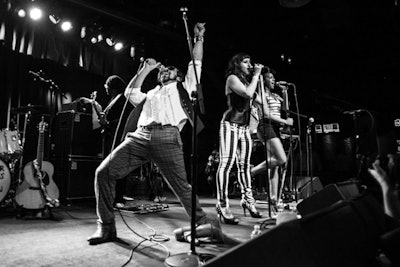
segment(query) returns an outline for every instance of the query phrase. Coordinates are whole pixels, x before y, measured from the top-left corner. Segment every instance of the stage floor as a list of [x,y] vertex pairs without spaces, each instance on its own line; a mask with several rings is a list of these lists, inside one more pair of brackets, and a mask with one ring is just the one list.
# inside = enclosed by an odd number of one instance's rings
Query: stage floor
[[[160,205],[145,199],[136,199],[125,204],[132,207],[131,211],[115,212],[119,241],[92,246],[88,245],[86,238],[95,232],[96,226],[95,203],[93,199],[72,201],[52,210],[56,221],[45,218],[34,218],[29,214],[22,219],[17,217],[19,213],[12,207],[1,207],[0,212],[0,242],[1,266],[121,266],[129,260],[128,266],[165,266],[164,261],[169,256],[190,251],[190,243],[176,241],[173,233],[174,229],[190,225],[190,219],[173,194],[167,193],[167,200]],[[257,200],[257,208],[265,215],[260,219],[250,218],[248,212],[245,218],[242,209],[239,205],[240,198],[232,198],[231,203],[231,208],[234,214],[240,221],[238,225],[227,225],[222,222],[222,229],[226,236],[224,244],[216,244],[204,243],[196,247],[196,252],[202,254],[211,254],[216,256],[250,239],[250,234],[255,224],[260,224],[269,218],[269,211],[267,202],[262,199]],[[200,196],[199,198],[202,206],[206,212],[216,215],[215,207],[216,199],[209,196]],[[154,242],[145,240],[154,237]],[[273,211],[272,218],[276,215]],[[262,231],[268,231],[265,227]]]

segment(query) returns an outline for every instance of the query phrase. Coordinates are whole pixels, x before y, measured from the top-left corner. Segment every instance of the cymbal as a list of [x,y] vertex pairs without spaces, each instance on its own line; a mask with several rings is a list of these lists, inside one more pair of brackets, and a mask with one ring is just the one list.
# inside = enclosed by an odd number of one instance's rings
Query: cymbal
[[48,108],[44,106],[40,105],[29,105],[25,106],[15,107],[11,109],[11,112],[15,114],[25,114],[29,112],[34,113],[40,113],[47,112],[48,110]]

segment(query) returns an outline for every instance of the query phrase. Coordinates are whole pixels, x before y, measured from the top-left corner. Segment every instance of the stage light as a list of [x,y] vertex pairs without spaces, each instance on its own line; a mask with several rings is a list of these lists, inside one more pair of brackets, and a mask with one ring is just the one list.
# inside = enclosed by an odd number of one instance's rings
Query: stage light
[[97,38],[98,42],[101,42],[103,39],[103,35],[102,34],[98,34]]
[[131,58],[135,58],[135,47],[133,43],[130,48],[130,56]]
[[109,46],[113,46],[115,42],[114,41],[112,37],[108,37],[106,38],[106,42]]
[[41,19],[43,15],[43,13],[41,9],[37,7],[33,7],[29,12],[30,17],[31,19],[36,21],[37,20]]
[[84,25],[81,29],[80,36],[83,40],[86,36],[86,28]]
[[19,17],[25,17],[26,15],[26,11],[23,9],[19,9],[17,13]]
[[98,39],[95,37],[93,37],[90,39],[92,44],[93,44],[97,43]]
[[122,49],[124,48],[122,47],[124,47],[122,42],[117,42],[116,44],[115,42],[114,48],[117,52],[118,51]]
[[49,16],[49,20],[54,24],[58,24],[60,21],[60,17],[54,14],[50,14]]
[[72,28],[72,23],[69,21],[65,21],[61,23],[61,29],[65,32],[70,31]]

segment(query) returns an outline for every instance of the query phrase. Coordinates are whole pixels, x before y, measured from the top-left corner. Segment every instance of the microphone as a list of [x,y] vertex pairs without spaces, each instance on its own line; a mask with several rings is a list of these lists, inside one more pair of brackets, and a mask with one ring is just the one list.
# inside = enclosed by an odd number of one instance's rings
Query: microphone
[[275,82],[276,85],[283,86],[289,86],[293,84],[291,83],[289,83],[285,81],[279,81]]
[[313,117],[309,117],[308,122],[308,126],[311,127],[314,122],[314,118]]
[[344,111],[343,114],[348,115],[346,114],[350,115],[353,115],[357,113],[359,113],[363,111],[363,109],[358,109],[356,110]]
[[[268,66],[264,66],[260,69],[264,70],[269,71],[269,67]],[[254,71],[255,69],[255,67],[251,67],[247,69],[249,69],[249,71]]]

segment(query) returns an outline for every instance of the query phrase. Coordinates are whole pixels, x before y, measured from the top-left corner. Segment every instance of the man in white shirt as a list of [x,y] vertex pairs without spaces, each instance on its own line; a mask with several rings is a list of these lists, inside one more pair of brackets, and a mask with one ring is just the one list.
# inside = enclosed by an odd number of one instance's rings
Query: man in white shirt
[[[131,127],[125,127],[126,139],[97,167],[95,180],[96,208],[98,219],[98,228],[94,235],[88,238],[89,244],[98,244],[111,241],[116,239],[115,217],[112,204],[115,196],[115,188],[116,180],[122,178],[136,168],[151,160],[157,165],[171,188],[180,200],[188,215],[191,216],[192,207],[191,202],[192,189],[187,180],[187,175],[185,169],[180,131],[188,119],[192,124],[193,108],[183,99],[188,99],[196,89],[196,77],[193,62],[189,63],[188,70],[184,80],[179,70],[174,67],[165,67],[149,57],[143,64],[137,75],[131,80],[125,91],[125,95],[136,108],[130,117],[136,117],[135,122],[131,123]],[[196,225],[209,225],[210,231],[206,231],[209,237],[223,241],[219,222],[216,218],[212,218],[203,211],[196,197]],[[201,63],[203,55],[203,45],[205,28],[203,23],[197,23],[194,28],[195,41],[193,49],[193,54],[197,76],[201,74]],[[148,74],[156,68],[159,69],[158,77],[159,85],[145,94],[141,91],[141,87]]]

